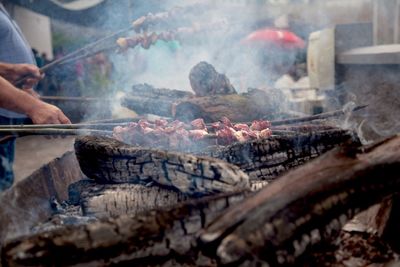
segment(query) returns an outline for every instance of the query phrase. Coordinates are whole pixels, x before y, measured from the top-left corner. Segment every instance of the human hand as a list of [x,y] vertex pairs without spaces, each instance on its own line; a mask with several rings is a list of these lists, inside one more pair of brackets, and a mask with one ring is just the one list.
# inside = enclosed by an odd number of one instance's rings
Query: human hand
[[[17,87],[25,89],[33,88],[45,75],[40,73],[40,69],[36,66],[31,64],[14,64],[0,63],[0,75],[7,80]],[[23,80],[22,84],[19,82]]]
[[71,122],[64,114],[60,109],[55,106],[46,103],[42,101],[39,101],[37,105],[32,106],[31,110],[27,114],[31,119],[34,124],[71,124]]

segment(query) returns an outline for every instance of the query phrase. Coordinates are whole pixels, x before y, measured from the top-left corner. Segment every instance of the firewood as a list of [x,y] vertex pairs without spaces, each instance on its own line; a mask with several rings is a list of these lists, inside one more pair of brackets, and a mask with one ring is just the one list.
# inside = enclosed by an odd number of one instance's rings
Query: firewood
[[160,116],[171,117],[173,106],[174,101],[169,98],[163,97],[154,98],[150,97],[142,96],[128,95],[122,98],[121,104],[125,107],[134,110],[138,114],[152,114]]
[[209,156],[218,158],[240,167],[241,170],[248,174],[251,180],[263,180],[272,181],[281,174],[289,170],[299,166],[321,155],[331,149],[345,143],[359,144],[359,140],[354,133],[338,129],[335,130],[311,132],[285,136],[275,136],[265,139],[251,141],[243,143],[236,143],[227,147],[217,148],[206,153]]
[[249,177],[237,167],[221,160],[212,158],[140,147],[130,146],[114,139],[96,136],[85,136],[76,139],[75,146],[76,155],[82,170],[87,176],[94,179],[100,183],[125,183],[146,184],[151,182],[177,190],[188,195],[204,195],[213,194],[221,192],[229,192],[249,188]]
[[234,122],[249,122],[263,118],[273,119],[275,115],[279,113],[283,107],[284,97],[282,93],[278,90],[271,89],[267,91],[264,91],[256,89],[250,89],[249,92],[242,94],[233,94],[217,95],[189,98],[191,99],[185,99],[175,104],[172,114],[177,120],[190,121],[197,118],[202,118],[207,122],[214,122],[219,121],[223,116],[227,117]]
[[200,62],[191,69],[189,76],[191,87],[198,97],[218,95],[236,94],[236,90],[230,82],[228,78],[223,74],[218,73],[212,65],[206,62]]
[[[84,181],[89,183],[79,192],[74,192],[79,194],[78,195],[80,205],[84,216],[93,216],[97,218],[101,218],[116,217],[122,215],[133,215],[138,214],[155,209],[162,209],[173,206],[189,199],[189,197],[181,193],[150,184],[146,186],[134,184],[98,184],[91,180]],[[251,181],[251,191],[258,191],[268,185],[268,181]]]
[[233,121],[248,121],[255,120],[270,114],[271,110],[267,105],[261,106],[256,105],[253,100],[243,95],[232,94],[230,95],[220,95],[200,97],[184,100],[177,104],[174,110],[173,115],[175,118],[183,121],[190,121],[197,118],[202,118],[207,122],[214,122],[219,120],[224,116],[229,118]]
[[212,221],[223,211],[229,207],[243,201],[250,192],[241,192],[215,197],[208,197],[198,200],[180,204],[176,207],[171,209],[150,211],[143,214],[124,216],[114,219],[105,219],[99,222],[83,226],[71,226],[45,233],[34,234],[9,241],[2,247],[2,260],[3,266],[43,265],[58,266],[68,266],[76,264],[99,266],[107,266],[124,263],[130,266],[152,266],[163,265],[178,266],[183,263],[187,266],[217,266],[215,260],[202,254],[196,246],[197,233]]
[[184,91],[168,89],[159,89],[147,84],[140,84],[133,86],[126,96],[123,97],[122,101],[122,105],[133,110],[139,114],[154,114],[160,116],[171,117],[174,103],[183,99],[190,98],[194,97],[193,93]]
[[172,101],[180,100],[184,98],[191,98],[195,96],[192,92],[179,90],[170,89],[162,88],[156,88],[148,84],[138,84],[133,86],[131,90],[128,93],[128,95],[133,96],[146,97],[156,99],[162,97],[168,99]]
[[216,256],[221,263],[232,264],[249,260],[266,262],[271,266],[292,264],[309,249],[315,244],[323,240],[334,238],[345,223],[357,213],[380,201],[386,197],[398,192],[400,185],[399,171],[400,167],[400,137],[395,137],[370,147],[358,148],[336,149],[309,163],[287,173],[273,183],[234,207],[225,212],[221,217],[209,226],[202,233],[200,238],[205,246],[216,246]]
[[106,266],[118,264],[124,264],[132,266],[156,266],[172,264],[179,266],[213,266],[227,264],[231,266],[268,264],[272,266],[286,265],[295,262],[297,258],[306,255],[312,245],[336,236],[343,224],[359,211],[397,192],[400,186],[398,171],[400,167],[400,137],[396,137],[370,147],[351,147],[336,149],[303,166],[291,171],[257,193],[241,192],[207,198],[180,204],[171,209],[152,211],[134,216],[125,216],[114,219],[109,219],[84,226],[72,226],[42,234],[35,234],[10,241],[2,247],[2,262],[4,266],[41,265],[63,266],[77,264],[91,264]]
[[108,184],[98,184],[94,183],[88,188],[88,187],[80,193],[80,202],[82,209],[83,215],[88,216],[93,216],[99,218],[115,217],[129,214],[134,215],[157,208],[172,207],[178,203],[188,199],[188,197],[176,191],[165,189],[155,186],[148,185],[148,186],[133,184],[116,184],[112,185]]

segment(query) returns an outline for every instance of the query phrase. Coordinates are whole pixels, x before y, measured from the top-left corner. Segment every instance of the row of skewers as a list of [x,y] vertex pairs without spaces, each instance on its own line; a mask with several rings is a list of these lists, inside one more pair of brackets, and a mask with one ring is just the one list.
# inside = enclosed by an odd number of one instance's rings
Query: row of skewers
[[[85,135],[89,134],[94,135],[101,135],[112,136],[113,130],[116,127],[120,126],[122,127],[127,126],[132,122],[138,122],[141,118],[136,118],[134,119],[130,118],[128,119],[110,120],[85,123],[71,124],[68,125],[64,124],[52,124],[30,125],[2,125],[0,128],[0,134],[5,135]],[[328,112],[315,115],[298,118],[279,120],[271,121],[271,129],[274,135],[295,133],[296,129],[300,129],[302,127],[289,127],[287,126],[300,123],[304,123],[336,117],[343,116],[346,112],[343,110],[335,110],[337,111]],[[357,111],[366,107],[365,105],[355,107],[352,111]],[[250,126],[251,122],[240,122]],[[209,128],[212,124],[206,124]],[[208,137],[213,138],[212,134]]]
[[[82,59],[93,56],[99,53],[106,52],[121,52],[125,51],[129,48],[133,48],[139,45],[144,48],[148,49],[159,40],[169,41],[174,40],[180,40],[186,36],[212,29],[220,27],[225,21],[214,22],[209,24],[193,25],[190,27],[182,27],[171,30],[159,32],[148,32],[149,27],[157,24],[164,23],[171,19],[183,17],[186,12],[194,12],[198,13],[200,9],[198,5],[195,5],[184,8],[176,7],[166,12],[162,12],[154,14],[150,13],[135,20],[129,27],[122,29],[89,44],[58,59],[40,68],[40,73],[46,73],[59,66],[75,62]],[[30,76],[25,76],[15,83],[18,85],[21,84]],[[137,34],[130,37],[122,37],[133,31]]]

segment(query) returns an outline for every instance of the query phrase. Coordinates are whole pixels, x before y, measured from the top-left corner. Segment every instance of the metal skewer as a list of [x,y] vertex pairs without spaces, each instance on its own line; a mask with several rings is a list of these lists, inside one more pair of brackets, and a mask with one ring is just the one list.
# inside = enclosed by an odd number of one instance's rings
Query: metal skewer
[[111,128],[118,126],[125,126],[129,124],[127,123],[100,123],[96,124],[47,124],[19,125],[2,125],[0,126],[0,130],[19,129],[17,130],[28,129],[32,130],[35,129],[62,129],[66,130],[71,129],[107,129]]
[[52,135],[57,136],[57,135],[61,136],[74,135],[103,135],[110,136],[112,135],[112,131],[99,130],[87,129],[66,129],[48,128],[34,129],[14,128],[10,128],[8,129],[0,129],[0,134],[5,135]]
[[[0,130],[19,129],[45,129],[49,128],[56,129],[107,129],[112,129],[117,126],[126,126],[130,123],[122,121],[128,120],[124,119],[120,122],[100,122],[90,123],[68,124],[50,124],[28,125],[4,125],[0,126]],[[272,126],[271,129],[273,131],[275,127],[277,131],[282,131],[282,129],[276,127],[277,126],[294,124],[304,122],[309,122],[315,120],[324,119],[344,115],[344,110],[338,110],[336,111],[323,113],[315,115],[300,118],[290,119],[271,121]],[[366,105],[354,107],[353,111],[361,110],[367,107]],[[128,119],[130,120],[134,121],[136,119]],[[207,124],[208,128],[211,126]],[[248,124],[250,122],[245,122]]]
[[[328,112],[310,116],[300,118],[288,119],[281,120],[271,121],[272,126],[276,126],[292,124],[304,122],[308,122],[316,120],[325,119],[344,115],[346,113],[342,110],[335,110],[337,111]],[[365,108],[369,105],[363,105],[359,106],[357,106],[351,111],[357,111]]]
[[[132,30],[133,28],[131,25],[129,28],[123,29],[119,31],[96,41],[87,45],[82,48],[70,53],[65,56],[58,59],[40,68],[40,73],[45,73],[57,66],[90,56],[94,55],[101,52],[112,49],[118,47],[115,43],[115,39],[120,36]],[[24,83],[26,79],[30,78],[32,76],[28,75],[23,77],[15,83],[18,86]],[[97,47],[102,45],[102,47]]]

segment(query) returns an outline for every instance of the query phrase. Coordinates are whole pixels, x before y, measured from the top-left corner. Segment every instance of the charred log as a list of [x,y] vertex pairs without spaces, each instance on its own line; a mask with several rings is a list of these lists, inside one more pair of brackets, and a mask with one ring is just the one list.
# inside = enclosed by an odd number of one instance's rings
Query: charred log
[[81,192],[80,198],[80,202],[82,209],[83,216],[93,216],[99,218],[115,217],[128,214],[133,215],[158,208],[158,209],[175,206],[178,203],[188,199],[188,197],[178,192],[171,190],[161,188],[157,186],[147,186],[131,184],[116,184],[112,185],[108,184],[97,184],[93,182],[91,187]]
[[206,62],[200,62],[195,66],[191,69],[189,77],[191,86],[197,97],[219,95],[236,94],[236,91],[233,86],[230,82],[228,78],[223,74],[218,73],[212,65]]
[[14,266],[38,264],[59,266],[79,263],[84,264],[89,263],[105,266],[124,263],[133,266],[152,266],[175,263],[183,266],[198,265],[212,266],[228,264],[232,266],[268,263],[272,266],[291,264],[307,252],[312,245],[335,238],[338,234],[342,225],[358,211],[367,207],[398,191],[400,186],[400,177],[398,173],[400,166],[400,136],[368,148],[350,147],[346,149],[336,149],[311,162],[288,173],[256,194],[239,193],[203,199],[179,205],[174,209],[148,212],[140,215],[111,219],[85,226],[69,227],[44,234],[40,234],[11,241],[3,247],[2,259],[4,266]]
[[276,136],[265,139],[241,143],[236,143],[230,146],[214,151],[210,151],[210,156],[224,160],[239,167],[248,174],[251,180],[265,180],[270,181],[287,171],[303,164],[335,147],[345,143],[359,144],[358,139],[350,132],[337,129],[328,131],[320,131],[284,136]]
[[153,114],[167,117],[171,117],[174,103],[183,99],[190,98],[194,96],[192,93],[178,90],[166,89],[153,88],[151,85],[145,84],[134,85],[130,92],[122,100],[122,105],[128,108],[133,110],[139,114]]
[[400,137],[396,137],[371,147],[360,149],[336,149],[322,156],[310,163],[291,171],[253,196],[227,211],[201,234],[201,240],[207,246],[216,246],[216,257],[222,264],[236,264],[251,261],[257,261],[268,262],[271,266],[292,264],[311,247],[322,240],[335,237],[341,228],[355,213],[376,203],[398,191],[400,186],[400,176],[398,171],[400,167]]
[[269,105],[256,105],[253,99],[242,95],[232,94],[230,95],[221,95],[198,97],[191,99],[189,99],[179,102],[176,106],[173,114],[175,118],[184,121],[190,121],[197,118],[202,118],[207,122],[214,122],[219,120],[225,116],[235,122],[242,122],[254,120],[264,117],[264,116],[271,117],[276,111],[271,109]]
[[193,155],[174,152],[170,152],[147,148],[130,146],[116,140],[104,137],[87,136],[76,139],[75,150],[82,171],[89,177],[100,183],[123,183],[146,184],[151,182],[177,190],[188,195],[205,195],[223,192],[230,192],[249,188],[249,179],[247,175],[241,171],[238,167],[217,159],[206,157],[197,157]]
[[[82,215],[99,218],[116,217],[122,215],[132,215],[141,213],[155,209],[163,209],[174,206],[189,199],[186,195],[175,191],[166,189],[150,184],[146,186],[133,184],[98,184],[92,180],[82,180],[70,185],[69,196],[69,203],[75,206],[80,205],[82,211]],[[252,181],[250,184],[250,191],[258,191],[268,185],[268,181]]]
[[173,103],[170,99],[161,97],[159,98],[152,98],[137,96],[126,96],[121,100],[121,105],[134,111],[138,114],[152,114],[167,117],[171,117],[172,113]]
[[216,260],[205,256],[196,248],[197,233],[231,205],[235,205],[244,199],[248,193],[243,192],[215,197],[210,197],[180,205],[173,209],[162,211],[158,210],[135,216],[126,216],[115,219],[110,219],[84,226],[71,226],[46,233],[36,234],[28,237],[24,237],[11,241],[3,247],[2,260],[3,266],[24,266],[28,265],[47,266],[66,266],[76,264],[91,264],[95,266],[107,266],[124,263],[128,266],[154,266],[168,263],[176,265],[183,263],[187,266],[216,266]]
[[173,101],[180,100],[183,98],[190,98],[194,97],[194,94],[190,92],[186,91],[170,89],[160,88],[156,88],[148,84],[137,84],[132,87],[132,89],[129,94],[130,95],[145,97],[156,99],[162,97],[167,98]]

